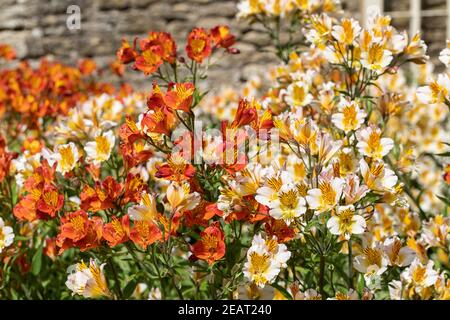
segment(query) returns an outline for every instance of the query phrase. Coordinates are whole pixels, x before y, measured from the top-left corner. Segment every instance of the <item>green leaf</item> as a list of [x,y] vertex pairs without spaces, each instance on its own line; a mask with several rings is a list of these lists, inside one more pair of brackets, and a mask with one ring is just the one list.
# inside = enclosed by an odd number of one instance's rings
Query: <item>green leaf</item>
[[127,284],[124,289],[123,292],[124,299],[127,299],[131,297],[131,296],[134,292],[137,285],[137,282],[133,277]]
[[450,157],[450,151],[448,152],[447,152],[436,154],[438,156],[446,157]]
[[450,205],[450,201],[449,199],[444,197],[445,196],[441,196],[437,195],[438,198],[445,203],[445,204]]
[[39,247],[38,249],[33,256],[32,261],[32,266],[31,270],[33,275],[38,275],[40,272],[42,264],[43,246],[43,242]]
[[273,283],[272,285],[271,283],[271,286],[279,291],[286,299],[291,300],[292,300],[292,297],[286,289],[277,284]]
[[365,285],[365,281],[363,276],[360,273],[359,278],[359,279],[357,287],[357,291],[360,296],[362,296]]

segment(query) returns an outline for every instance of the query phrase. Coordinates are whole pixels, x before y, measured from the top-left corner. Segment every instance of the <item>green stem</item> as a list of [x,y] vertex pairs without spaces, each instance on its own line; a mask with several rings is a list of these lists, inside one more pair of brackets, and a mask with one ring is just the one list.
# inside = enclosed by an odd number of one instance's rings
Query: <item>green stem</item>
[[348,241],[348,289],[352,289],[353,287],[353,263],[352,248],[352,244],[351,237]]
[[323,300],[325,299],[324,283],[325,271],[325,257],[322,253],[320,256],[319,276],[319,290]]

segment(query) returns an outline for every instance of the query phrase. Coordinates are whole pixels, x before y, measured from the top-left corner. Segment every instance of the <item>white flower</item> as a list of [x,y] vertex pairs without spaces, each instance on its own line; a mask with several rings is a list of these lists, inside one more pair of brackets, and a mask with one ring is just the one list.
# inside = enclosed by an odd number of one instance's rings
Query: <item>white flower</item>
[[161,292],[159,288],[153,288],[149,291],[148,300],[161,300],[162,296]]
[[60,172],[63,175],[73,170],[76,165],[79,158],[78,150],[74,143],[72,142],[63,145],[59,145],[55,147],[55,152],[51,152],[51,151],[45,148],[42,151],[42,155],[48,162],[51,167],[56,162],[57,164],[56,171]]
[[386,239],[383,244],[385,253],[389,259],[389,265],[393,266],[397,266],[404,267],[410,265],[413,260],[416,256],[415,252],[407,246],[402,247],[402,243],[398,237],[392,237]]
[[444,65],[448,68],[450,64],[450,40],[447,40],[446,42],[447,46],[445,49],[440,52],[439,59]]
[[360,200],[361,199],[370,191],[368,187],[364,185],[360,185],[360,178],[356,175],[352,173],[352,174],[347,175],[343,192],[345,197],[345,203],[348,204],[353,204]]
[[364,274],[364,278],[368,284],[373,278],[377,278],[386,271],[388,263],[388,259],[386,257],[382,247],[380,243],[374,243],[371,247],[367,247],[362,250],[361,254],[357,255],[354,260],[354,266],[356,270]]
[[363,51],[361,54],[361,63],[364,68],[371,70],[376,71],[380,73],[390,64],[393,58],[392,53],[388,50],[386,50],[382,44],[378,43],[373,43],[368,49],[368,51]]
[[394,280],[389,283],[389,289],[390,299],[393,300],[402,300],[403,284],[401,281],[397,280]]
[[288,86],[287,90],[281,90],[280,95],[286,94],[285,99],[286,103],[292,107],[302,107],[307,105],[312,102],[313,96],[309,92],[309,86],[306,82],[298,81],[293,83]]
[[419,87],[417,90],[416,95],[420,102],[427,104],[442,103],[448,100],[450,89],[450,79],[448,74],[439,74],[437,80],[433,81],[427,86]]
[[0,254],[3,250],[3,249],[9,246],[13,243],[15,235],[14,236],[13,229],[9,226],[5,226],[4,220],[0,217]]
[[156,207],[156,201],[155,196],[144,191],[141,196],[141,200],[139,205],[135,205],[131,206],[128,210],[128,214],[132,220],[137,221],[153,221],[158,217],[158,213]]
[[67,269],[68,274],[68,278],[65,284],[71,290],[73,295],[77,294],[83,296],[87,298],[95,298],[103,296],[110,296],[105,277],[103,271],[105,264],[98,266],[95,260],[91,259],[88,267],[84,262],[75,264],[71,266]]
[[357,136],[358,140],[357,146],[360,153],[368,157],[376,159],[380,159],[387,155],[394,146],[393,140],[389,138],[381,138],[381,130],[377,127],[373,126],[369,126],[369,127],[362,129],[357,132]]
[[104,161],[108,160],[115,143],[115,137],[113,131],[110,130],[101,134],[97,134],[94,141],[87,142],[84,149],[87,154],[87,161],[92,162],[97,165]]
[[332,115],[332,120],[333,124],[338,128],[342,130],[346,133],[350,132],[350,131],[359,129],[363,123],[366,116],[366,113],[360,109],[358,104],[354,101],[350,101],[343,99],[340,103],[338,107],[340,112]]
[[283,185],[293,185],[294,183],[293,179],[289,172],[285,171],[274,171],[277,169],[271,169],[272,172],[268,173],[268,176],[263,186],[257,189],[257,194],[255,197],[256,201],[271,208],[272,205],[278,197],[278,193]]
[[247,253],[247,261],[244,265],[244,275],[251,281],[261,288],[263,288],[266,283],[271,283],[280,272],[280,268],[285,267],[287,262],[291,255],[284,244],[278,244],[275,236],[274,238],[267,240],[263,239],[259,233],[253,237],[252,244]]
[[333,26],[332,31],[332,36],[340,43],[346,45],[353,45],[354,41],[359,35],[361,28],[358,21],[351,19],[345,18],[341,20],[341,25]]
[[261,12],[263,7],[259,0],[243,0],[237,4],[238,13],[237,16],[239,18],[244,18],[254,14],[257,14]]
[[347,206],[341,206],[337,209],[337,213],[328,220],[327,225],[328,228],[332,234],[342,236],[346,239],[349,240],[352,234],[360,234],[364,233],[366,226],[366,221],[362,216],[355,214],[355,209],[353,205]]
[[276,219],[283,219],[286,223],[288,225],[296,218],[300,216],[306,212],[306,202],[304,198],[300,196],[297,187],[294,185],[283,185],[279,191],[276,199],[269,205],[270,209],[269,214]]
[[402,280],[409,284],[412,284],[415,288],[415,290],[418,294],[424,288],[434,285],[438,278],[438,273],[433,269],[434,263],[432,260],[429,260],[427,264],[423,265],[420,261],[419,258],[415,258],[409,267],[402,272],[401,277]]
[[338,203],[341,196],[344,185],[344,180],[340,178],[334,178],[329,181],[324,180],[319,182],[319,188],[309,190],[307,194],[306,199],[311,209],[315,209],[317,214],[330,210],[335,207]]
[[364,159],[360,159],[360,166],[361,174],[367,187],[372,190],[376,192],[381,192],[392,191],[398,180],[398,178],[392,170],[385,168],[385,164],[382,162],[373,162],[370,167],[370,169],[367,163]]

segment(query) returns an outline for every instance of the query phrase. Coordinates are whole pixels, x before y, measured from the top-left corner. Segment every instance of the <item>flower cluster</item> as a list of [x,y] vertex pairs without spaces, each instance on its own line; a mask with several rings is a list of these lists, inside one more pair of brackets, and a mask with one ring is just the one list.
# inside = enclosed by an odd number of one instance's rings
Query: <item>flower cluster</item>
[[[373,16],[364,29],[356,20],[341,16],[337,1],[247,0],[239,2],[239,17],[262,25],[272,40],[281,63],[260,77],[256,75],[239,88],[205,91],[203,84],[215,52],[239,53],[232,47],[236,40],[225,25],[210,29],[194,28],[187,37],[183,56],[170,33],[151,31],[146,38],[122,43],[110,68],[125,81],[124,65],[128,64],[150,78],[148,92],[135,92],[124,83],[118,91],[114,86],[97,81],[96,64],[91,60],[82,60],[76,68],[44,61],[35,69],[25,62],[0,71],[0,252],[0,297],[13,299],[24,296],[32,298],[181,299],[271,298],[305,300],[328,299],[450,299],[450,219],[448,215],[450,190],[449,129],[450,82],[447,72],[434,77],[421,36],[395,30],[387,16]],[[12,48],[0,45],[0,57],[7,61],[15,58]],[[288,28],[286,42],[280,43],[283,22]],[[440,54],[440,60],[448,66],[449,48]]]

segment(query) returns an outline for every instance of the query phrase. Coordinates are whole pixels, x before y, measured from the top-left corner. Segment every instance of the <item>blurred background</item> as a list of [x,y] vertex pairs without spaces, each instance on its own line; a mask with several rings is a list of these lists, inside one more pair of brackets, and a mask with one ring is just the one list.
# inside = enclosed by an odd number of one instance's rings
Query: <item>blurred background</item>
[[[114,60],[116,51],[120,46],[123,37],[131,41],[136,36],[143,36],[150,30],[170,32],[179,43],[184,46],[184,39],[194,26],[209,28],[219,24],[229,25],[233,33],[237,35],[240,55],[228,55],[218,62],[218,67],[211,70],[208,74],[212,84],[232,85],[245,80],[255,73],[264,72],[268,68],[260,68],[276,61],[272,53],[266,51],[269,41],[256,25],[250,26],[244,21],[237,21],[236,16],[238,0],[0,0],[0,43],[8,43],[15,48],[20,59],[27,59],[36,64],[42,57],[61,60],[72,65],[86,57],[93,58],[100,69],[105,69],[104,78],[111,77],[108,70],[108,64]],[[368,11],[375,10],[391,15],[395,26],[413,33],[418,30],[422,31],[423,37],[429,46],[429,55],[436,61],[439,52],[445,45],[445,40],[449,38],[450,22],[450,0],[341,0],[348,15],[360,19],[364,23]],[[71,4],[80,7],[81,24],[79,29],[70,30],[67,26],[67,20],[70,15],[66,11]],[[138,87],[142,88],[151,86],[140,73],[128,71],[124,77]]]

